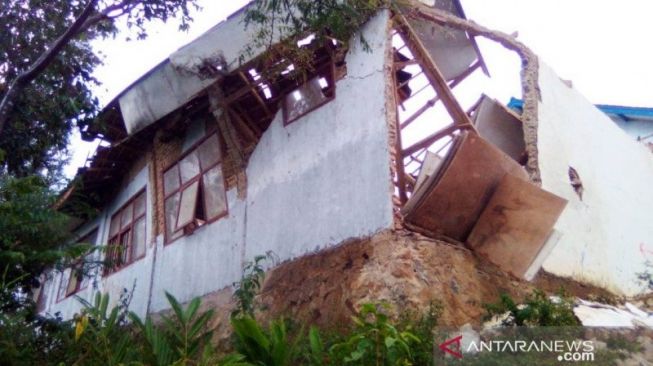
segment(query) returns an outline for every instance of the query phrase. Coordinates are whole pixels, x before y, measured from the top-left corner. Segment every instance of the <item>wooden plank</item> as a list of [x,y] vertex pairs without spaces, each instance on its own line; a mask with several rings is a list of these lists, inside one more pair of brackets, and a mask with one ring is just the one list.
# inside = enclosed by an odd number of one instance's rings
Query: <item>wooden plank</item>
[[446,127],[426,137],[418,142],[403,150],[402,153],[404,157],[411,155],[418,151],[428,147],[438,140],[452,134],[456,131],[462,129],[470,129],[472,125],[457,125],[453,124]]
[[526,180],[528,176],[525,170],[516,162],[497,148],[474,133],[462,132],[454,141],[448,153],[437,172],[427,178],[402,209],[405,221],[430,231],[445,235],[460,241],[466,240],[494,191],[505,174],[511,174]]
[[547,239],[551,233],[554,225],[567,204],[566,200],[551,193],[543,190],[527,181],[507,174],[501,181],[468,238],[468,243],[475,252],[487,258],[504,270],[518,277],[524,278],[529,268],[545,244]]
[[[436,96],[428,101],[413,114],[409,117],[403,122],[401,124],[402,129],[406,127],[416,120],[420,116],[427,110],[434,106],[440,98],[436,95]],[[450,83],[449,86],[452,90],[455,87],[480,66],[478,62],[473,65],[464,73]],[[469,115],[468,111],[465,113]]]
[[245,165],[245,157],[244,150],[240,143],[237,132],[233,126],[231,120],[230,115],[227,111],[226,105],[221,103],[224,99],[224,94],[219,85],[214,85],[208,89],[208,94],[211,112],[216,120],[218,128],[227,145],[227,152],[233,160],[238,168],[243,168]]
[[[401,129],[397,118],[395,125],[395,133],[396,137],[395,142],[395,165],[397,178],[397,182],[398,193],[401,204],[405,204],[408,199],[406,188],[404,158],[406,155],[402,154],[402,142]],[[396,70],[393,64],[392,69],[392,86],[395,108],[398,108],[398,102],[399,100],[397,88]],[[400,115],[399,114],[397,109],[396,116]]]
[[427,78],[432,85],[456,124],[467,124],[472,125],[471,121],[469,117],[456,99],[447,82],[428,52],[408,22],[401,16],[399,18],[403,28],[406,28],[404,34],[406,43],[413,54],[420,63]]
[[484,138],[492,143],[518,162],[524,154],[526,149],[524,139],[523,124],[519,117],[513,113],[501,104],[485,95],[484,94],[474,116],[474,123],[479,134]]
[[234,123],[234,124],[248,140],[256,144],[259,140],[259,138],[252,129],[239,115],[239,114],[230,108],[227,108],[228,112],[232,118],[231,119]]
[[[239,74],[241,78],[250,88],[251,93],[256,99],[259,103],[265,112],[267,116],[271,116],[272,114],[269,109],[266,103],[261,97],[257,89],[257,87],[250,84],[248,77],[241,71],[237,74]],[[256,83],[259,84],[264,85],[264,82],[262,77],[261,76],[261,81]]]

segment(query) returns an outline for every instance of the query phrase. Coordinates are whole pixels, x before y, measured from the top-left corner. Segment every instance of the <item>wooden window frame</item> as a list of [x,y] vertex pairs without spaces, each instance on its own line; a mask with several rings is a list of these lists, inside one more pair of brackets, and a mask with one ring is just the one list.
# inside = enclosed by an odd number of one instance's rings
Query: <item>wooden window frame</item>
[[[165,204],[168,199],[176,194],[180,194],[175,216],[175,227],[177,225],[182,204],[182,194],[187,188],[196,183],[198,184],[198,191],[197,196],[202,195],[201,199],[205,199],[203,177],[205,173],[219,166],[222,174],[223,184],[223,196],[225,204],[225,209],[214,217],[207,217],[203,226],[210,224],[223,218],[228,216],[229,210],[227,198],[227,189],[226,178],[223,173],[223,160],[220,137],[216,130],[212,130],[190,147],[172,163],[165,167],[162,173],[162,178],[169,171],[179,164],[185,158],[198,150],[199,146],[215,135],[218,139],[218,147],[220,150],[220,155],[216,162],[212,163],[207,167],[203,167],[198,154],[199,168],[199,173],[184,183],[181,182],[181,169],[177,170],[179,186],[170,192],[166,193],[165,178],[162,179],[163,192],[164,226],[164,244],[167,245],[171,244],[182,237],[189,235],[181,228],[182,234],[173,239],[169,237],[168,233],[165,210]],[[201,198],[196,198],[193,211],[197,210],[197,200]],[[172,231],[173,235],[181,230]],[[186,224],[191,224],[192,221]]]
[[[147,200],[146,187],[136,193],[113,214],[109,220],[109,235],[111,235],[111,224],[117,216],[118,231],[113,235],[108,238],[108,246],[105,259],[108,259],[122,253],[113,248],[123,247],[123,243],[119,239],[128,233],[128,242],[123,249],[127,256],[126,261],[113,262],[111,266],[104,266],[103,276],[105,277],[118,272],[145,257],[147,253],[147,212]],[[135,223],[143,218],[145,221],[145,245],[146,249],[142,255],[136,258],[131,258]],[[138,216],[134,216],[136,205],[132,204],[143,194],[145,210]],[[122,221],[123,212],[131,205],[132,210],[130,223],[123,228]]]
[[[57,302],[60,302],[84,290],[88,287],[88,282],[85,283],[85,275],[80,279],[78,279],[74,289],[69,292],[68,289],[71,279],[79,269],[80,263],[82,266],[84,257],[74,260],[74,263],[64,270],[71,270],[64,287],[64,272],[61,273],[61,280],[57,292]],[[97,242],[97,238],[100,230],[96,227],[89,231],[76,242],[78,243],[82,243],[89,238],[95,236],[95,241]],[[40,292],[39,297],[43,296],[43,291]],[[67,288],[62,292],[62,287]],[[96,243],[91,243],[95,245]]]
[[[307,115],[332,101],[336,98],[335,64],[331,59],[327,64],[317,69],[313,74],[306,78],[306,81],[284,95],[281,100],[283,116],[284,127],[292,123],[297,121]],[[325,95],[326,99],[300,114],[292,118],[289,117],[289,113],[286,104],[286,98],[293,93],[309,82],[318,77],[322,77],[326,79],[329,86],[326,88]]]

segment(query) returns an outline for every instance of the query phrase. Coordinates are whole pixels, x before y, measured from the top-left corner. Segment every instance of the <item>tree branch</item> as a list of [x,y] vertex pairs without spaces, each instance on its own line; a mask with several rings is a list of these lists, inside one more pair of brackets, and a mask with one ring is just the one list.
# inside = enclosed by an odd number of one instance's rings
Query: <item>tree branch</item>
[[31,66],[16,77],[9,85],[0,103],[0,133],[1,135],[10,112],[13,108],[17,97],[27,85],[37,78],[40,73],[50,64],[64,47],[75,37],[84,30],[88,28],[87,20],[91,15],[95,9],[98,0],[90,0],[89,2],[65,33],[55,40],[51,47],[38,58]]

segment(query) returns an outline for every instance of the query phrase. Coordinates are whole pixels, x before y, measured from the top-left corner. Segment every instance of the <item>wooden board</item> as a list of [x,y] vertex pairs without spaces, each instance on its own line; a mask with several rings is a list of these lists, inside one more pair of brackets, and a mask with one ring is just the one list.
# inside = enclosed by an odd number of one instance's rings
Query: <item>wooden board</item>
[[475,252],[486,257],[505,271],[519,277],[523,278],[545,243],[552,231],[554,225],[566,206],[567,201],[528,182],[507,174],[501,181],[468,238],[468,243]]
[[494,191],[505,174],[511,174],[527,180],[527,174],[521,166],[499,149],[472,132],[462,132],[454,141],[450,150],[436,173],[430,176],[426,180],[411,197],[402,210],[405,220],[414,225],[435,233],[445,235],[460,241],[465,241]]
[[483,96],[474,116],[474,123],[478,132],[483,138],[492,143],[515,160],[519,161],[524,154],[525,150],[523,127],[522,121],[516,115],[501,104],[484,95]]
[[415,184],[415,189],[413,190],[418,190],[421,186],[431,175],[435,174],[442,164],[443,160],[441,157],[429,151],[427,151],[417,180]]

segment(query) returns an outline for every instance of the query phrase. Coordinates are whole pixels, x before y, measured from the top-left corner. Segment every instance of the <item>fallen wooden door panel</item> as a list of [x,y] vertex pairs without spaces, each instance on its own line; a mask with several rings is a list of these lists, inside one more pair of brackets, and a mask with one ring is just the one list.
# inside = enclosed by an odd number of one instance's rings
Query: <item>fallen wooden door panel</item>
[[510,174],[527,179],[527,175],[524,169],[507,155],[475,133],[463,132],[455,139],[449,152],[436,173],[429,176],[408,201],[402,211],[405,221],[434,233],[445,235],[460,241],[465,241],[488,201],[504,175]]
[[493,144],[517,161],[520,161],[525,151],[525,145],[522,121],[516,115],[501,104],[484,95],[483,96],[474,116],[474,122],[479,133],[485,139]]
[[475,252],[486,257],[505,271],[522,278],[544,245],[552,230],[555,223],[565,207],[567,201],[526,181],[510,175],[505,175],[477,222],[468,239],[468,243]]

